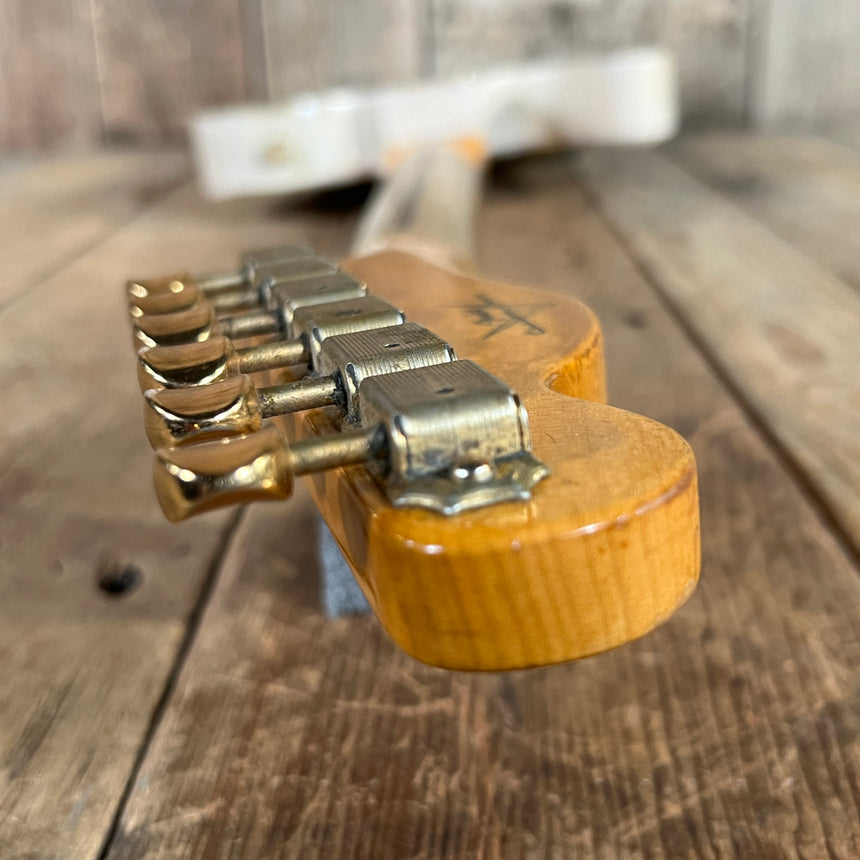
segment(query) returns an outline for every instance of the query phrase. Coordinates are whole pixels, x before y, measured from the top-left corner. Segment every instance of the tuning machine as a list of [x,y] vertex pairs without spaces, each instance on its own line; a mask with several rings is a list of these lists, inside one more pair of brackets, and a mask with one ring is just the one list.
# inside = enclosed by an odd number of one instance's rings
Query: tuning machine
[[213,508],[250,501],[287,498],[292,492],[294,476],[364,462],[379,475],[392,504],[423,507],[448,514],[488,504],[529,498],[532,487],[549,473],[546,467],[531,455],[527,415],[516,395],[503,383],[470,361],[450,362],[370,377],[360,381],[358,427],[329,436],[315,437],[288,444],[274,425],[241,437],[163,449],[156,452],[155,477],[157,495],[166,516],[174,522]]
[[220,335],[236,340],[260,335],[277,334],[283,337],[291,337],[293,316],[299,308],[366,296],[366,288],[362,283],[339,270],[310,278],[300,278],[272,285],[269,301],[269,309],[235,316],[219,316],[215,308],[208,302],[200,302],[183,311],[135,318],[133,324],[134,339],[139,348],[152,348],[201,342]]
[[182,389],[149,390],[145,394],[144,421],[148,437],[154,448],[258,431],[264,419],[303,410],[332,405],[343,408],[347,422],[355,423],[359,420],[361,383],[369,377],[454,361],[456,357],[453,347],[421,325],[405,323],[325,337],[314,352],[315,375],[281,385],[256,388],[248,376],[238,376],[208,385]]
[[153,279],[129,281],[127,287],[130,314],[135,318],[180,312],[200,303],[208,302],[216,312],[231,312],[268,307],[270,303],[270,291],[274,285],[332,275],[339,271],[333,263],[302,247],[287,247],[243,255],[244,261],[238,273],[225,275],[196,277],[185,272]]

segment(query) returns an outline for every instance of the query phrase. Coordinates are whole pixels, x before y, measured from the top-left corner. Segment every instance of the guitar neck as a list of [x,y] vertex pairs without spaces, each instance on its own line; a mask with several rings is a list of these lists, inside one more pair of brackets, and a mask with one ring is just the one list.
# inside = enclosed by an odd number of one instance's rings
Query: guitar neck
[[362,218],[352,250],[355,256],[365,256],[385,250],[404,251],[448,268],[469,270],[474,267],[474,245],[475,217],[480,198],[486,155],[483,145],[477,139],[466,139],[459,142],[416,150],[401,159],[389,179],[378,186]]

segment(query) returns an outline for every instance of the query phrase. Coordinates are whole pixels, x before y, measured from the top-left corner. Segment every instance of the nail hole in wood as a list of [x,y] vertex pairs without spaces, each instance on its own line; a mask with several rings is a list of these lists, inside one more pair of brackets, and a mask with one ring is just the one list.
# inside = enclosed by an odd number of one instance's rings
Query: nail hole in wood
[[140,583],[142,579],[142,574],[139,568],[133,564],[112,562],[103,566],[99,571],[98,584],[100,589],[111,596],[122,596],[134,590]]

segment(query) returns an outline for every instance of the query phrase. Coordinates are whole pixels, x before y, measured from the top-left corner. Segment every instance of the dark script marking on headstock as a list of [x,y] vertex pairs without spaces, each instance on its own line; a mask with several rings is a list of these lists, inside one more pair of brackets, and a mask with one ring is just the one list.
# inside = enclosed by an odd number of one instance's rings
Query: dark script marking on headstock
[[517,308],[501,303],[484,294],[477,294],[477,303],[466,305],[462,309],[472,316],[473,320],[476,325],[489,328],[483,339],[489,339],[512,328],[519,326],[525,329],[525,333],[532,336],[544,334],[545,330],[526,316],[538,311],[541,306],[534,305]]

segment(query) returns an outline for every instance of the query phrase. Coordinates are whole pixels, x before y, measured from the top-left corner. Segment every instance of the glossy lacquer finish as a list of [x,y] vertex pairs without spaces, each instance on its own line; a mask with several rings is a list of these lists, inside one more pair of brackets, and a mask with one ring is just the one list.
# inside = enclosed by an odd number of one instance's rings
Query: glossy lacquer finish
[[[535,455],[549,466],[553,474],[536,487],[532,501],[497,505],[446,518],[424,510],[393,507],[363,467],[338,469],[310,477],[313,495],[381,623],[400,646],[419,660],[451,669],[502,670],[571,660],[612,648],[644,634],[669,616],[694,591],[700,563],[696,470],[692,450],[677,433],[647,418],[606,406],[602,338],[595,316],[582,304],[550,293],[489,282],[438,268],[406,253],[389,251],[343,264],[346,270],[367,282],[369,289],[405,310],[410,318],[446,337],[461,358],[472,359],[516,389],[528,409]],[[339,418],[331,409],[319,409],[284,419],[293,438],[338,432]]]

